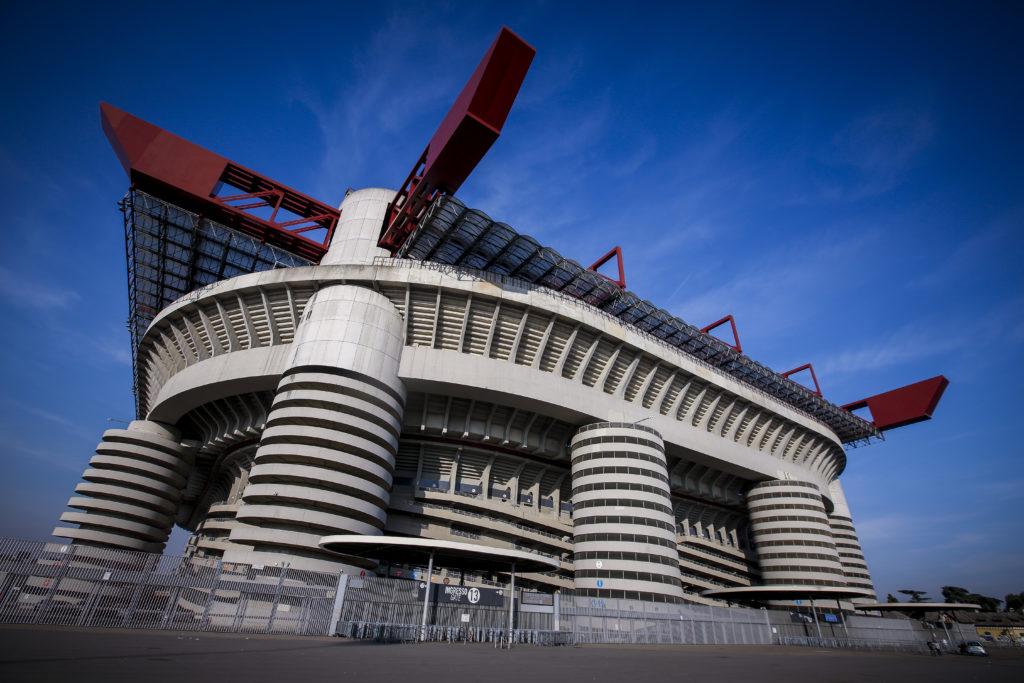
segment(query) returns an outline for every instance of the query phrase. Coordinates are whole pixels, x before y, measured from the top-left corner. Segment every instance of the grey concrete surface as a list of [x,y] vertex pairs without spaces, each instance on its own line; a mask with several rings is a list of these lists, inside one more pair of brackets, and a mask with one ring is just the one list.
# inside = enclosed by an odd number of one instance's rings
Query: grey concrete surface
[[571,648],[522,647],[501,651],[485,645],[382,645],[338,639],[222,634],[0,627],[0,680],[10,683],[24,681],[140,681],[144,683],[214,681],[444,681],[448,683],[524,681],[721,681],[796,682],[927,681],[931,683],[1024,680],[1024,650],[995,650],[989,658],[856,652],[762,646],[602,646]]

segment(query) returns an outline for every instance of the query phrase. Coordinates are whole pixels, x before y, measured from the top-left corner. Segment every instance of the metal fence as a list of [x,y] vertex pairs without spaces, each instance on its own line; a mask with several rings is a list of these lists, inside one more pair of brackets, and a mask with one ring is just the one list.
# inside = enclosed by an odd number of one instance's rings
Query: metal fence
[[766,610],[575,596],[571,590],[550,595],[517,588],[513,630],[508,622],[511,592],[495,583],[491,591],[501,597],[488,605],[429,601],[424,630],[422,580],[314,572],[280,566],[225,563],[203,558],[172,556],[0,538],[0,623],[317,635],[335,634],[352,638],[396,642],[418,640],[553,645],[606,644],[770,644],[838,648],[890,649],[925,652],[927,640],[946,640],[950,648],[961,639],[978,639],[972,626],[960,624],[938,627],[911,620],[845,614],[821,622],[807,610]]
[[[536,604],[538,595],[517,588],[513,631],[508,629],[509,599],[506,591],[501,606],[428,603],[427,625],[422,633],[424,640],[456,642],[517,643],[546,645],[619,644],[777,645],[927,652],[926,641],[943,638],[941,628],[938,634],[919,621],[846,614],[829,616],[829,621],[806,606],[790,609],[749,609],[690,604],[672,604],[620,599],[598,599],[573,595],[571,590],[548,596],[545,605]],[[423,599],[417,580],[369,576],[344,580],[336,634],[352,638],[394,642],[420,640]],[[946,638],[963,637],[951,631]]]
[[328,634],[337,591],[338,575],[290,569],[286,566],[266,566],[226,563],[204,559],[38,542],[0,539],[0,623],[42,624],[80,626],[321,635]]

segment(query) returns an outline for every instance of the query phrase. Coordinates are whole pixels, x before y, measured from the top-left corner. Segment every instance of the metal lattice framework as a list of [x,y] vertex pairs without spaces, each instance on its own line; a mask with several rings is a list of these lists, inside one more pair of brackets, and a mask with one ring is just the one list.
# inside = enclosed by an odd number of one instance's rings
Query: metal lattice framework
[[506,224],[494,221],[481,211],[468,208],[454,197],[446,195],[435,200],[421,225],[402,246],[397,256],[414,260],[431,261],[511,276],[564,293],[592,305],[718,369],[782,401],[803,413],[829,426],[845,444],[857,445],[880,435],[879,430],[858,416],[824,399],[816,393],[742,354],[730,345],[700,330],[591,270],[526,236],[520,234]]
[[134,376],[133,389],[136,399],[136,411],[139,415],[137,352],[140,341],[149,325],[158,313],[181,296],[218,281],[244,274],[286,267],[313,265],[314,262],[267,243],[258,238],[227,227],[133,188],[121,202],[125,230],[129,302],[129,325]]

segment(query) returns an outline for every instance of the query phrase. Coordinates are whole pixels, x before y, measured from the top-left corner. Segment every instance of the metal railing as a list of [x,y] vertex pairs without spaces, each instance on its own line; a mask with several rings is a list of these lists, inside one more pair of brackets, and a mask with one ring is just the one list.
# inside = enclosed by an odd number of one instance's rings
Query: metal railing
[[326,635],[329,627],[339,575],[290,569],[286,566],[258,566],[226,563],[199,558],[163,555],[62,544],[0,539],[0,623],[36,624],[93,627]]

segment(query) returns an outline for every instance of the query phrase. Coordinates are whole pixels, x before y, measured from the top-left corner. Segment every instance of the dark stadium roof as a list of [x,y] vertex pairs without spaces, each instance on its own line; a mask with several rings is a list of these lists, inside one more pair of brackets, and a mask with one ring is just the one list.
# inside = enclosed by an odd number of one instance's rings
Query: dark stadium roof
[[557,291],[594,306],[646,333],[683,351],[700,362],[737,378],[755,389],[772,396],[830,427],[843,443],[856,445],[881,434],[871,423],[823,398],[818,394],[744,355],[725,342],[701,331],[632,292],[619,287],[616,283],[526,236],[520,234],[506,224],[494,221],[481,211],[468,208],[454,196],[441,196],[433,203],[424,219],[396,255],[402,258],[443,263],[513,277]]

